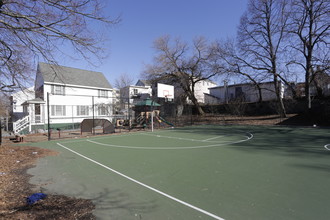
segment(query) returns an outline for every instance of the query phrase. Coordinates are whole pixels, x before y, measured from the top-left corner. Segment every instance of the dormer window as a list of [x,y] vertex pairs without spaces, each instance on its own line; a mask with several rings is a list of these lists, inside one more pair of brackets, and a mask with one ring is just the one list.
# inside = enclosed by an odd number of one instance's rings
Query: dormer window
[[99,92],[98,96],[101,97],[107,98],[108,96],[108,91],[106,90],[99,90],[98,94]]
[[56,85],[52,85],[51,88],[51,94],[58,95],[65,95],[65,88],[64,86]]

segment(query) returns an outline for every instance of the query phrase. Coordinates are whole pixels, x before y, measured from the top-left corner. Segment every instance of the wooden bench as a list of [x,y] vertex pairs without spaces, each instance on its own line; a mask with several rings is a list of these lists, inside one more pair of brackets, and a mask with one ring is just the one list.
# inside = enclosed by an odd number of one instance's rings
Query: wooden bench
[[24,137],[27,137],[25,135],[17,134],[15,136],[17,142],[23,142],[24,141]]

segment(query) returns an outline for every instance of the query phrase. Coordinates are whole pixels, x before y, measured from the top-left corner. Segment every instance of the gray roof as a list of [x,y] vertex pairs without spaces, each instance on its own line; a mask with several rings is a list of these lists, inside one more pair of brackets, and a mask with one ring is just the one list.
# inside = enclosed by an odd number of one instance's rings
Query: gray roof
[[150,81],[146,80],[138,80],[136,84],[136,86],[151,86],[151,85]]
[[34,103],[39,104],[43,104],[46,102],[40,98],[36,98],[34,99],[28,100],[21,104],[21,105],[34,104]]
[[92,87],[105,88],[112,89],[112,87],[108,81],[103,74],[104,73],[92,71],[74,68],[56,65],[55,64],[39,63],[38,70],[41,74],[45,82],[65,84]]

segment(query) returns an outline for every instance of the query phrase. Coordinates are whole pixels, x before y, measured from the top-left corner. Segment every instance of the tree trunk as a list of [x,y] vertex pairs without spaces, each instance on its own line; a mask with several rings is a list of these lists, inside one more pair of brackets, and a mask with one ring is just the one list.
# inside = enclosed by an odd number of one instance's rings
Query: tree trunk
[[190,92],[192,91],[188,92],[188,96],[190,100],[191,100],[193,104],[196,108],[199,115],[203,115],[205,114],[194,94],[194,92]]
[[277,98],[279,110],[279,113],[281,117],[285,118],[287,117],[285,108],[281,94],[281,88],[280,83],[277,78],[277,76],[274,76],[274,81],[275,91]]
[[305,96],[307,99],[308,110],[309,109],[311,109],[311,102],[310,87],[310,73],[307,69],[306,71],[305,80]]
[[199,115],[203,115],[205,114],[203,110],[198,102],[198,101],[195,96],[195,90],[194,92],[195,85],[193,82],[191,86],[186,86],[185,89],[188,97],[196,108]]
[[261,103],[263,99],[262,96],[262,91],[259,85],[256,85],[256,86],[258,90],[259,95],[259,99],[258,102]]
[[277,99],[279,99],[279,105],[280,111],[280,115],[282,118],[286,118],[287,116],[283,100],[281,96]]
[[197,108],[199,116],[200,115],[204,115],[205,114],[203,110],[199,104],[196,105],[195,103],[196,108]]
[[183,112],[184,106],[182,104],[178,104],[177,107],[176,116],[180,117],[180,115],[181,117]]
[[203,110],[198,102],[198,101],[194,96],[191,101],[192,101],[197,110],[199,116],[200,115],[204,115],[205,114]]

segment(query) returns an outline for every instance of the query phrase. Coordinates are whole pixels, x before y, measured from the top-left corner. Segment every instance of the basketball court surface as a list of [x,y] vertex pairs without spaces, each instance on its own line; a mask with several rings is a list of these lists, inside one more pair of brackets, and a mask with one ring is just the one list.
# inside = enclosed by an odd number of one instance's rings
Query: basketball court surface
[[44,193],[55,194],[62,194],[79,198],[91,199],[96,206],[94,213],[97,219],[148,219],[152,220],[179,219],[226,219],[230,220],[247,219],[295,219],[299,220],[310,219],[330,219],[330,190],[330,134],[328,129],[249,126],[209,126],[205,125],[159,130],[152,132],[137,132],[125,134],[115,134],[77,139],[70,139],[36,143],[31,145],[51,149],[61,153],[57,156],[41,158],[36,167],[29,170],[32,175],[31,183],[42,189]]

